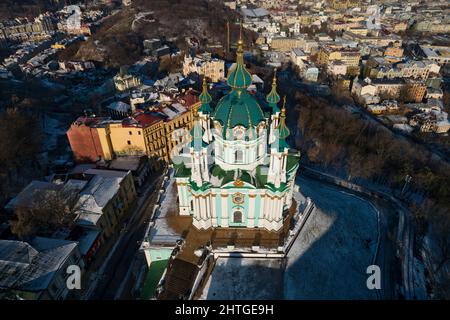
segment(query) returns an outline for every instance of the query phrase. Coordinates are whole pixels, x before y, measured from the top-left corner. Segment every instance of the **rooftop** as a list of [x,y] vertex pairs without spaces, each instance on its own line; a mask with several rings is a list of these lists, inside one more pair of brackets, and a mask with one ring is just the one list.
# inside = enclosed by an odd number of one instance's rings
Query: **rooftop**
[[41,291],[47,288],[56,272],[58,271],[77,245],[76,242],[39,237],[35,237],[31,243],[27,243],[22,241],[8,240],[0,240],[0,288],[6,288],[30,291]]

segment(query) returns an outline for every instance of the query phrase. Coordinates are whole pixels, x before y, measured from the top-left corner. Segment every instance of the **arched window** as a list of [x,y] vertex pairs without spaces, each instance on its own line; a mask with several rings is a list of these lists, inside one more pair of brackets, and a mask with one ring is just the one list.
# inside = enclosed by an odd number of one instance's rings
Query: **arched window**
[[236,223],[242,223],[242,212],[238,210],[236,211],[234,211],[233,216],[233,222]]
[[235,162],[238,163],[242,163],[243,161],[243,151],[241,150],[236,150],[235,153]]
[[194,204],[192,199],[190,202],[190,205],[191,211],[194,211]]

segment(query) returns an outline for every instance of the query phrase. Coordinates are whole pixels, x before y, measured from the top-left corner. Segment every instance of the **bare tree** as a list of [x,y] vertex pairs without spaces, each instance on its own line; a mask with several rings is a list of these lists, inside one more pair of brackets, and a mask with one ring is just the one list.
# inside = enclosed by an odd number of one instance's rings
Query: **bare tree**
[[59,228],[64,227],[71,227],[75,218],[76,205],[78,198],[78,194],[77,190],[58,187],[54,189],[43,189],[37,190],[33,193],[31,201],[29,205],[16,208],[15,213],[15,218],[11,221],[12,227],[12,232],[22,238],[28,236],[35,234],[50,234]]

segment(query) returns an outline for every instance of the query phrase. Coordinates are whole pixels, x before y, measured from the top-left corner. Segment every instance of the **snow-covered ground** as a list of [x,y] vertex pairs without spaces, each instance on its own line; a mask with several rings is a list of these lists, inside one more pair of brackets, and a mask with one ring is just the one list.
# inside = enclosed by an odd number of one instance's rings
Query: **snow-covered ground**
[[218,258],[211,277],[207,280],[201,299],[214,300],[227,300],[264,299],[283,299],[283,269],[282,265],[283,261],[280,259],[265,259],[243,258]]
[[339,189],[302,177],[297,180],[301,192],[315,202],[317,209],[312,213],[288,254],[286,262],[278,259],[238,258],[219,258],[213,271],[203,291],[201,299],[376,299],[376,293],[366,287],[367,278],[366,269],[372,263],[376,249],[377,237],[377,209],[369,202]]
[[363,199],[309,179],[301,178],[297,180],[302,193],[312,198],[318,209],[311,215],[289,253],[284,279],[284,293],[286,299],[375,299],[376,295],[374,291],[367,289],[366,282],[367,278],[366,269],[372,262],[376,247],[377,237],[377,212],[371,204]]

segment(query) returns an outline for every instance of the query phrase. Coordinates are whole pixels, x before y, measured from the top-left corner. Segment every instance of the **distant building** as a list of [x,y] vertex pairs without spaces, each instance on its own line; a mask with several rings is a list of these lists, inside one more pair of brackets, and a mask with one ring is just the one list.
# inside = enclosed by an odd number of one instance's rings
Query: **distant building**
[[331,7],[336,10],[343,10],[355,7],[359,5],[361,1],[357,0],[331,0],[330,3]]
[[271,49],[275,51],[288,52],[294,49],[294,48],[298,48],[301,47],[304,42],[304,39],[300,38],[294,38],[278,37],[272,39],[270,45]]
[[400,99],[407,101],[421,102],[425,95],[427,87],[423,81],[398,79],[370,79],[368,78],[363,81],[358,79],[353,80],[352,93],[360,97],[362,97],[366,95],[379,96],[386,100],[387,99]]
[[331,61],[339,60],[343,62],[347,67],[358,67],[360,60],[360,54],[359,50],[351,48],[346,48],[326,45],[322,45],[319,51],[317,61],[319,65],[324,66],[328,66]]
[[347,67],[343,62],[339,60],[334,60],[336,61],[332,61],[328,64],[327,73],[335,77],[340,76],[345,76],[347,73]]
[[305,54],[300,48],[293,48],[291,52],[291,59],[294,64],[298,66],[302,65],[303,61],[305,61],[309,60],[309,55]]
[[438,88],[436,88],[428,87],[426,92],[426,96],[424,96],[428,99],[442,99],[443,97],[443,93],[442,89]]
[[313,62],[302,60],[298,60],[298,64],[297,65],[299,69],[299,76],[304,79],[304,80],[313,82],[317,82],[319,74],[319,70],[315,65]]
[[226,1],[225,0],[224,5],[232,10],[236,10],[236,1]]
[[421,45],[420,48],[422,51],[424,56],[428,59],[432,61],[434,61],[438,63],[442,66],[448,64],[450,61],[450,47],[448,46],[437,46]]
[[208,78],[213,82],[217,82],[224,78],[225,74],[225,64],[224,60],[219,59],[210,57],[212,54],[206,53],[193,57],[189,55],[185,56],[183,64],[183,75],[187,76],[191,73],[196,73],[200,75],[204,75]]
[[141,83],[140,79],[132,75],[128,74],[126,69],[125,67],[121,67],[119,72],[113,79],[116,90],[121,91],[129,90],[130,89],[138,86],[142,84]]
[[385,58],[387,61],[392,63],[401,61],[402,57],[403,59],[404,50],[400,45],[396,44],[389,46],[385,49],[384,54]]

